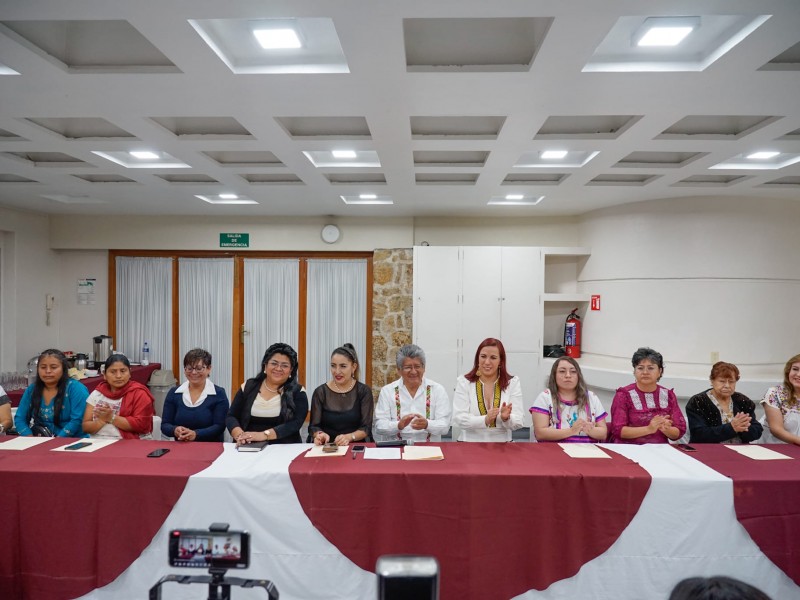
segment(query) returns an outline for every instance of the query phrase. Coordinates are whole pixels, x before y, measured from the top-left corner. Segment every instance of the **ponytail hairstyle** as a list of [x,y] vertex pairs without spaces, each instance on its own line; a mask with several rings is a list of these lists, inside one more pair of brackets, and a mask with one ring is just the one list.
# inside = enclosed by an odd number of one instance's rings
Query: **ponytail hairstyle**
[[40,412],[42,396],[45,386],[38,372],[38,366],[42,359],[46,357],[53,357],[60,361],[62,366],[62,374],[59,380],[56,395],[54,399],[54,421],[56,425],[60,427],[63,404],[69,379],[69,365],[63,352],[56,349],[47,349],[40,354],[37,361],[37,372],[27,417],[29,422],[32,417],[37,424]]
[[360,365],[355,347],[350,343],[346,343],[336,349],[331,353],[331,358],[335,355],[343,356],[356,366],[353,376],[356,381],[360,380]]

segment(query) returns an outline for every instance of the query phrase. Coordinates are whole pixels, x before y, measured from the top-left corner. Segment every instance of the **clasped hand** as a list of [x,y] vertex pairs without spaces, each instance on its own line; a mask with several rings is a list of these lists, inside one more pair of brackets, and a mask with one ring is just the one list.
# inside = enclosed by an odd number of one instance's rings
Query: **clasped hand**
[[751,419],[750,415],[744,412],[741,412],[736,414],[730,422],[730,424],[733,428],[735,432],[740,433],[748,431],[751,424]]
[[666,430],[673,426],[672,421],[670,416],[666,415],[655,415],[651,420],[649,426],[652,432],[660,431],[666,434]]
[[95,421],[101,421],[105,423],[110,423],[113,418],[113,409],[109,406],[105,404],[101,405],[98,404],[93,407],[93,417]]
[[398,430],[403,430],[410,424],[413,430],[425,430],[428,426],[428,420],[420,414],[416,413],[411,413],[402,417],[398,423]]
[[174,436],[177,441],[194,441],[197,435],[195,431],[183,426],[177,426],[174,430]]
[[583,418],[579,418],[573,424],[570,429],[571,433],[574,435],[580,435],[582,432],[589,436],[589,432],[594,428],[594,424],[590,422]]
[[491,425],[491,423],[495,422],[498,416],[498,414],[503,421],[508,421],[511,415],[512,409],[512,403],[506,403],[504,401],[500,407],[492,407],[486,412],[485,421],[487,427]]

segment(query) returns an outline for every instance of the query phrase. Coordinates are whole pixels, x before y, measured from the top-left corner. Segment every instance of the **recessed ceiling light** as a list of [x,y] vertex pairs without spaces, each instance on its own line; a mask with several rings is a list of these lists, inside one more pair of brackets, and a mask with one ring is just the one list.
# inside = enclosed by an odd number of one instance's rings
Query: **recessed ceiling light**
[[505,197],[506,200],[521,200],[525,197],[524,196],[523,194],[507,194]]
[[527,196],[520,194],[511,194],[509,195],[492,197],[487,204],[489,205],[514,206],[534,206],[540,203],[544,198],[544,196]]
[[357,153],[352,150],[334,150],[330,153],[332,153],[333,157],[339,159],[353,159],[357,157]]
[[229,193],[209,196],[203,195],[196,195],[194,196],[210,204],[223,204],[227,205],[250,204],[257,204],[259,203],[251,199],[234,195],[234,198],[226,198],[223,196],[231,196]]
[[262,29],[254,30],[253,33],[261,46],[265,49],[294,49],[301,48],[302,44],[297,33],[294,29],[286,28],[274,29]]
[[549,150],[541,152],[541,159],[561,159],[565,157],[568,153],[568,151],[558,150]]
[[154,160],[159,158],[159,155],[153,152],[149,151],[131,151],[129,154],[135,158],[144,160],[147,159]]
[[636,46],[652,46],[669,47],[679,45],[700,23],[699,17],[652,17],[646,19],[642,26],[638,28],[634,36]]
[[781,153],[775,151],[761,151],[750,154],[745,157],[748,159],[759,160],[768,159],[772,158],[776,156]]
[[238,195],[237,194],[227,193],[223,193],[219,194],[219,199],[224,199],[228,200],[237,199]]
[[393,201],[391,197],[387,196],[379,196],[375,194],[362,194],[358,196],[342,195],[340,197],[346,204],[353,205],[392,205]]

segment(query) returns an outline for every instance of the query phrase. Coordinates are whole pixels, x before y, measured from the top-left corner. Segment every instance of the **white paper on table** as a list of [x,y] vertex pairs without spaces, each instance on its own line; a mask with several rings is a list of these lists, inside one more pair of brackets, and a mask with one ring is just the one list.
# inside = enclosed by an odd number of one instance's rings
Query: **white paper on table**
[[366,447],[364,454],[364,459],[393,460],[401,460],[401,449],[397,447],[381,448]]
[[323,450],[324,446],[319,445],[306,452],[305,457],[329,457],[344,456],[348,450],[348,446],[337,446],[336,452],[324,452]]
[[590,443],[559,443],[559,445],[567,455],[573,458],[612,458],[601,449],[595,445]]
[[784,455],[780,453],[765,447],[757,445],[726,445],[724,446],[752,459],[757,460],[777,460],[792,459],[792,457]]
[[443,460],[444,458],[441,448],[433,446],[406,446],[403,451],[402,460]]
[[[94,452],[111,444],[115,443],[120,440],[114,439],[82,439],[51,450],[54,451],[76,453],[81,453]],[[82,442],[89,443],[92,445],[74,450],[66,450],[66,448],[75,444],[82,443]]]
[[8,441],[0,442],[0,450],[24,450],[48,441],[53,438],[45,437],[17,436],[16,437],[8,436]]

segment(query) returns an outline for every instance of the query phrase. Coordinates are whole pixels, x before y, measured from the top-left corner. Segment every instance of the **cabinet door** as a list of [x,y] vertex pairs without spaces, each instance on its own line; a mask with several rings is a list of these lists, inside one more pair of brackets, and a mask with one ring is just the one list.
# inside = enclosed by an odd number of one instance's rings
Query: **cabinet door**
[[502,304],[501,319],[501,338],[507,352],[541,352],[542,309],[541,296],[543,289],[543,271],[541,249],[537,247],[503,247],[501,272],[502,276],[501,289]]
[[523,396],[523,422],[525,426],[531,427],[531,418],[529,409],[540,392],[544,389],[541,383],[540,370],[541,354],[532,352],[507,352],[507,369],[511,374],[519,377]]
[[463,340],[462,347],[462,371],[469,371],[472,367],[474,356],[480,342],[489,337],[501,338],[501,247],[462,247],[462,263],[461,267],[462,295],[461,336]]
[[458,247],[414,247],[414,317],[413,340],[425,349],[449,349],[456,350],[460,327],[459,292],[459,262]]

